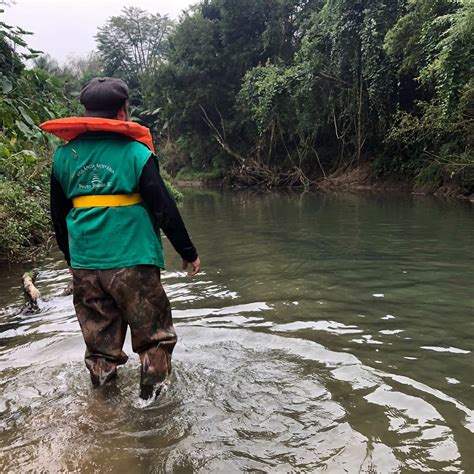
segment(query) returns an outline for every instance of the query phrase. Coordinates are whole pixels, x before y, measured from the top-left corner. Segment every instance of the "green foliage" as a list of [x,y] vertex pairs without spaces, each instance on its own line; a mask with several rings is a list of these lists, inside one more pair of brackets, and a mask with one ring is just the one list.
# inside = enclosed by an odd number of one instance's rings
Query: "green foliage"
[[48,203],[43,192],[39,191],[34,192],[20,183],[10,182],[0,179],[0,261],[13,260],[24,258],[26,249],[31,250],[43,243],[49,231]]
[[440,0],[412,0],[405,15],[400,18],[385,40],[385,47],[395,66],[401,85],[399,92],[401,109],[394,115],[390,131],[385,141],[387,156],[382,168],[388,172],[409,174],[419,183],[431,181],[436,184],[457,183],[466,193],[474,191],[474,160],[472,149],[474,138],[474,83],[472,77],[472,59],[474,55],[474,4],[470,1]]
[[203,0],[187,11],[169,37],[168,59],[146,78],[145,96],[150,110],[147,120],[161,139],[168,169],[175,175],[180,168],[202,170],[222,169],[238,174],[246,161],[269,172],[280,173],[297,168],[310,177],[322,177],[376,156],[375,167],[379,174],[400,174],[411,179],[456,179],[462,184],[468,177],[473,158],[469,140],[472,135],[472,115],[467,106],[472,72],[474,18],[472,0],[288,0],[231,2],[227,0]]
[[[0,261],[25,258],[26,253],[34,252],[40,244],[44,244],[49,236],[48,200],[50,151],[54,140],[42,133],[38,126],[41,122],[68,114],[73,102],[65,96],[64,82],[39,69],[27,70],[21,63],[21,57],[14,52],[14,45],[23,45],[13,40],[10,33],[8,40],[0,38],[0,45],[7,53],[3,54],[3,67],[7,57],[7,67],[0,68]],[[11,28],[9,31],[21,33],[21,30]]]
[[147,75],[151,74],[162,61],[168,46],[168,35],[174,22],[167,17],[156,14],[150,14],[137,7],[123,8],[121,15],[111,17],[103,27],[99,28],[96,38],[98,51],[105,75],[119,77],[126,81],[132,89],[132,104],[138,108],[138,112],[144,109],[142,98],[142,81]]
[[18,55],[14,53],[9,44],[7,40],[2,34],[0,29],[0,69],[4,74],[8,74],[10,77],[19,75],[22,69],[23,69],[23,65]]
[[422,73],[421,78],[427,77],[433,77],[437,94],[441,101],[443,110],[448,113],[453,112],[457,106],[462,88],[472,76],[473,70],[474,46],[474,2],[466,0],[457,4],[458,8],[453,13],[438,17],[436,21],[444,30],[436,46],[436,53],[435,58]]
[[35,68],[44,71],[50,75],[56,76],[61,73],[61,68],[58,62],[48,54],[43,54],[33,59],[33,64]]
[[70,103],[64,95],[62,82],[40,70],[24,70],[15,81],[0,73],[0,140],[4,152],[12,154],[22,152],[23,148],[29,149],[33,146],[45,149],[48,145],[50,138],[43,134],[38,126],[41,122],[67,114]]
[[68,75],[76,80],[78,83],[77,91],[79,91],[85,83],[94,78],[104,75],[103,64],[99,54],[96,52],[91,52],[86,55],[78,57],[70,57],[63,68],[63,73],[66,77]]
[[319,170],[318,149],[333,147],[335,156],[361,155],[362,147],[379,143],[387,128],[388,118],[394,105],[389,100],[394,91],[396,81],[388,73],[391,67],[384,53],[383,40],[386,33],[395,22],[400,8],[399,2],[388,1],[366,2],[326,1],[315,2],[281,0],[270,3],[260,0],[239,5],[221,0],[211,0],[197,5],[186,14],[170,37],[170,50],[167,63],[160,67],[150,82],[148,98],[157,109],[155,124],[164,124],[161,134],[167,141],[182,142],[177,148],[184,157],[180,160],[183,166],[190,166],[188,156],[201,156],[192,160],[191,167],[199,165],[213,168],[215,160],[233,165],[232,155],[269,157],[274,166],[300,165],[308,156],[313,157],[307,167]]
[[432,162],[420,168],[416,175],[415,182],[419,185],[434,185],[438,187],[443,186],[444,176],[444,171],[443,166],[434,162]]
[[[246,156],[255,147],[257,136],[251,120],[240,111],[237,98],[244,75],[254,67],[271,59],[283,58],[290,60],[298,40],[297,26],[307,11],[312,10],[317,2],[297,0],[246,0],[242,2],[231,2],[227,0],[214,0],[200,2],[185,13],[169,38],[170,46],[167,59],[149,79],[145,101],[157,112],[149,124],[154,127],[165,144],[166,151],[171,152],[172,170],[178,165],[194,169],[209,168],[225,169],[234,165],[229,155],[229,149]],[[168,146],[169,141],[173,143],[173,147]]]
[[445,112],[449,113],[455,110],[461,90],[472,75],[472,58],[474,54],[474,3],[470,0],[413,0],[409,3],[407,13],[401,17],[393,28],[387,35],[385,42],[385,49],[391,57],[398,70],[398,76],[403,81],[408,75],[422,85],[422,89],[425,94],[438,97]]
[[471,111],[474,95],[474,81],[470,85],[466,86],[463,93],[461,105],[456,112],[447,117],[442,103],[431,102],[421,102],[417,104],[417,114],[412,114],[405,112],[399,112],[385,142],[387,152],[391,159],[378,160],[378,171],[384,174],[400,174],[414,178],[419,183],[425,183],[430,181],[437,184],[452,182],[458,183],[460,187],[464,187],[466,192],[474,192],[474,159],[472,153],[472,143],[474,143],[474,116]]
[[436,53],[436,45],[445,28],[443,24],[439,19],[452,12],[455,4],[452,0],[409,0],[406,6],[406,11],[398,20],[391,30],[387,33],[384,46],[388,54],[397,65],[399,77],[405,74],[417,78],[422,70],[433,60]]
[[177,173],[175,180],[194,181],[201,181],[206,182],[215,181],[223,178],[223,174],[221,170],[205,170],[207,171],[189,169],[187,168],[183,168]]
[[165,170],[161,170],[161,175],[166,186],[169,192],[176,202],[179,203],[182,201],[183,197],[182,193],[172,184],[172,180],[171,178]]
[[[398,2],[377,1],[356,3],[339,0],[320,3],[320,9],[313,10],[301,24],[298,36],[300,40],[290,64],[277,61],[249,70],[245,77],[238,97],[242,114],[250,119],[256,126],[256,135],[260,145],[268,149],[262,154],[276,156],[276,162],[285,167],[296,164],[312,175],[325,173],[322,161],[329,170],[336,168],[345,161],[360,160],[363,150],[375,148],[386,132],[393,105],[389,100],[395,89],[395,83],[390,73],[391,67],[383,49],[383,37],[396,20],[399,9]],[[329,147],[333,149],[332,158],[324,158]]]
[[[32,35],[32,33],[23,29],[18,26],[12,26],[0,20],[0,71],[9,76],[16,76],[24,68],[22,61],[33,59],[41,52],[29,47],[25,38],[27,36]],[[0,15],[5,12],[0,6]]]
[[261,135],[270,130],[274,123],[274,121],[282,115],[282,107],[290,92],[291,84],[293,77],[293,69],[275,65],[269,62],[264,66],[258,66],[248,71],[243,80],[242,86],[238,96],[239,105],[243,112],[247,114],[255,121],[259,135]]

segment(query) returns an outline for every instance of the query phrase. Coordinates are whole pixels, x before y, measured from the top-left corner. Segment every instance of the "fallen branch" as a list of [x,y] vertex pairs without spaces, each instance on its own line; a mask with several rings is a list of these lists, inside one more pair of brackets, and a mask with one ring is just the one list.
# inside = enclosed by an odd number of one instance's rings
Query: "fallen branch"
[[38,308],[37,300],[41,297],[40,291],[36,287],[34,283],[37,275],[35,272],[28,272],[23,274],[22,278],[24,291],[25,294],[28,299],[29,303],[32,308]]
[[269,188],[286,187],[301,186],[308,187],[312,182],[308,179],[300,168],[294,167],[285,171],[272,168],[250,157],[243,165],[234,167],[231,173],[233,185],[239,187],[262,187]]
[[[227,143],[225,138],[223,134],[225,135],[225,128],[222,133],[219,131],[208,115],[204,108],[201,105],[200,107],[203,113],[203,119],[204,121],[214,133],[212,135],[213,137],[221,147],[225,151],[231,156],[235,158],[239,163],[245,163],[245,158],[238,153],[231,149]],[[223,127],[223,120],[221,115],[221,121]]]
[[71,280],[61,294],[61,296],[69,296],[73,294],[74,287],[73,286],[73,281]]

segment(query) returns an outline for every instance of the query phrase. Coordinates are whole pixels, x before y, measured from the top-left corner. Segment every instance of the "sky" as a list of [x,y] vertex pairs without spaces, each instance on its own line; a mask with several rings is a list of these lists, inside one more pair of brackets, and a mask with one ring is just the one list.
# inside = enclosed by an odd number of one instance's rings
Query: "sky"
[[62,63],[70,56],[82,56],[95,49],[95,43],[94,36],[99,26],[103,26],[110,16],[118,15],[123,7],[132,6],[139,7],[152,13],[168,14],[172,18],[177,19],[185,8],[197,1],[189,0],[64,0],[16,0],[16,3],[9,7],[5,7],[5,12],[0,16],[7,24],[19,26],[35,34],[26,38],[29,46],[49,54]]

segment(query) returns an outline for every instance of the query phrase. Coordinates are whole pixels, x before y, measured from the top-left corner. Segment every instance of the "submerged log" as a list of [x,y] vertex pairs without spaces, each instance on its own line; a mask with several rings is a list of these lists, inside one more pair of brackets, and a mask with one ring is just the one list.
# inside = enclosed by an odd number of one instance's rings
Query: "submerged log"
[[36,278],[37,274],[33,272],[28,272],[23,274],[22,278],[24,291],[27,298],[31,306],[36,308],[38,299],[41,297],[40,291],[36,287],[34,283]]
[[73,294],[73,281],[71,280],[68,284],[68,285],[63,291],[61,294],[61,296],[69,296]]

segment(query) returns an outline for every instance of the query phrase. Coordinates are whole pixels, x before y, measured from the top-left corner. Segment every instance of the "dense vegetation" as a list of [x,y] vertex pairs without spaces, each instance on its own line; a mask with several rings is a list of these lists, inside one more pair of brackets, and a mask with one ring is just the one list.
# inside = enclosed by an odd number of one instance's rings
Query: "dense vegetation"
[[[0,22],[0,260],[14,260],[20,257],[33,256],[39,247],[48,239],[50,227],[48,213],[48,190],[51,139],[43,134],[37,125],[43,121],[70,113],[71,105],[65,93],[63,82],[38,69],[26,69],[23,62],[34,57],[38,54],[27,47],[25,37],[28,33],[19,28]],[[20,47],[26,48],[22,54],[15,52]]]
[[[169,169],[173,174],[184,168],[196,173],[204,171],[230,176],[234,183],[276,185],[306,184],[320,178],[334,178],[348,169],[369,163],[372,175],[391,176],[413,183],[455,187],[466,193],[474,192],[473,155],[473,113],[474,1],[465,0],[205,0],[188,10],[174,27],[161,17],[130,10],[118,21],[117,17],[98,34],[98,47],[108,74],[124,75],[138,87],[136,114],[159,134]],[[155,47],[154,61],[140,62],[140,55],[116,43],[115,51],[106,33],[113,27],[125,33],[120,40],[143,52]],[[136,26],[146,19],[155,23],[155,32],[160,31],[158,48]]]
[[[151,127],[168,171],[174,176],[217,177],[237,185],[289,186],[306,185],[322,180],[335,182],[353,169],[367,169],[371,179],[393,178],[416,185],[455,190],[466,195],[474,193],[473,123],[474,107],[474,1],[466,0],[201,0],[182,15],[179,22],[132,7],[113,17],[97,32],[97,51],[63,65],[27,47],[27,31],[0,22],[0,260],[13,259],[46,240],[50,232],[47,211],[47,185],[52,142],[36,125],[49,118],[80,113],[76,97],[84,82],[97,75],[112,75],[124,78],[131,87],[131,118]],[[34,62],[32,69],[25,66],[26,59]]]

